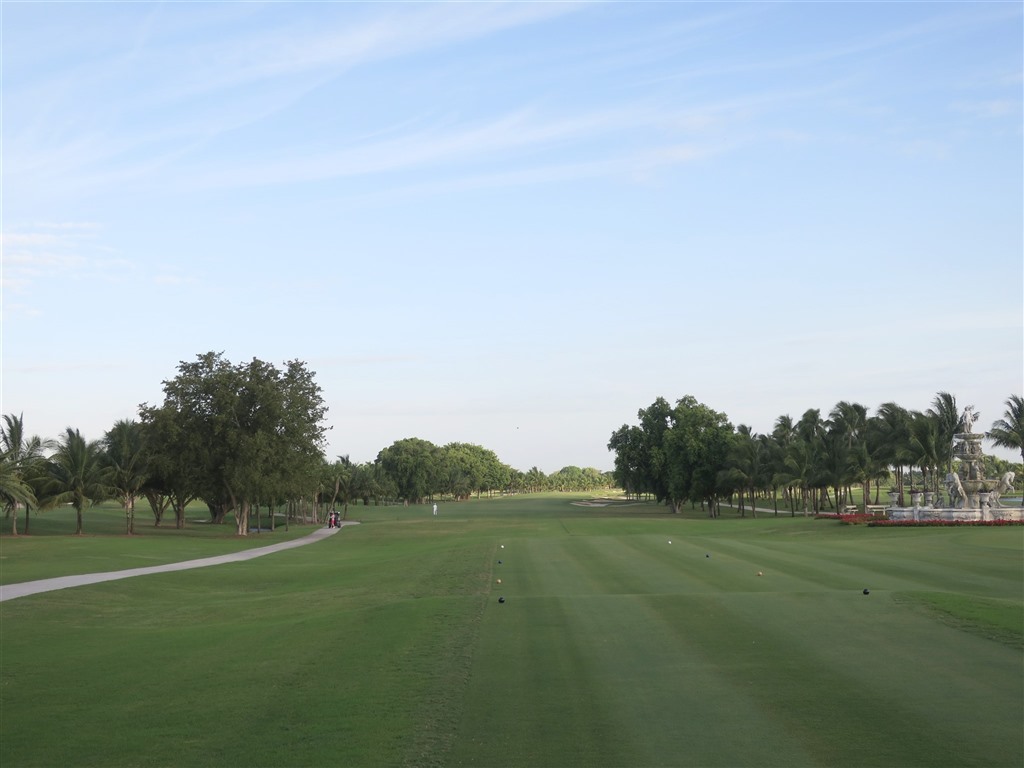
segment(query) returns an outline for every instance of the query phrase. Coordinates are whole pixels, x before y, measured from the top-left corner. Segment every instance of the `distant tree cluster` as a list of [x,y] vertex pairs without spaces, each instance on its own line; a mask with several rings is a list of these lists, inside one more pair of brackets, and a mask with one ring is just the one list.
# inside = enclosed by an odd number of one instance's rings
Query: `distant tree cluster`
[[472,444],[453,443],[440,447],[418,437],[397,441],[379,453],[376,461],[385,476],[393,483],[394,497],[412,503],[419,503],[442,495],[461,501],[480,494],[536,492],[548,490],[567,491],[590,491],[611,487],[613,481],[611,473],[603,473],[596,469],[567,466],[548,476],[535,467],[524,473],[501,462],[493,451]]
[[[737,498],[744,515],[748,504],[753,515],[757,498],[770,498],[777,514],[779,490],[792,515],[799,508],[805,513],[848,504],[853,486],[861,486],[866,504],[873,484],[877,504],[882,481],[891,481],[902,506],[907,488],[938,492],[945,475],[954,470],[953,436],[965,428],[953,394],[939,392],[927,412],[910,411],[892,402],[883,404],[872,417],[860,403],[838,402],[825,419],[818,409],[809,409],[796,422],[788,415],[779,416],[770,435],[757,434],[744,424],[734,428],[725,414],[716,412],[687,395],[672,406],[663,397],[638,412],[639,425],[624,425],[613,433],[607,447],[615,453],[615,480],[627,493],[652,496],[678,513],[683,503],[699,504],[717,517],[722,499]],[[1024,400],[1015,394],[1007,400],[1005,418],[996,421],[987,436],[997,445],[1020,450],[1024,460]],[[995,457],[986,456],[986,477],[995,477],[1011,466]]]
[[160,405],[141,404],[138,419],[117,421],[101,440],[89,441],[70,426],[58,442],[26,435],[23,416],[5,415],[0,440],[0,500],[17,536],[19,510],[25,510],[24,534],[29,532],[30,512],[68,503],[76,509],[76,533],[83,533],[83,511],[100,500],[117,499],[125,510],[126,533],[134,532],[136,501],[146,499],[158,527],[172,510],[177,528],[184,527],[186,506],[197,500],[206,504],[212,522],[220,523],[232,515],[239,535],[247,535],[253,514],[259,526],[261,509],[266,508],[273,528],[277,510],[284,510],[286,520],[318,521],[341,504],[346,515],[350,503],[419,502],[440,497],[463,500],[473,495],[558,490],[589,491],[612,486],[612,475],[588,468],[566,467],[548,477],[534,466],[525,474],[501,462],[493,451],[468,443],[453,443],[440,447],[420,438],[401,439],[380,452],[375,462],[354,465],[346,455],[330,462],[324,455],[326,406],[312,372],[301,361],[289,361],[281,368],[260,360],[235,365],[218,353],[210,352],[179,364],[177,376],[163,383],[164,399]]

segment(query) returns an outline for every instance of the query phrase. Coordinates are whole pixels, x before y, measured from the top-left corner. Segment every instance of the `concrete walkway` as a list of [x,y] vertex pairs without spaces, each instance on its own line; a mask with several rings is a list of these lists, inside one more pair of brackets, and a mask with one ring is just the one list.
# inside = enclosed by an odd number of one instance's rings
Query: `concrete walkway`
[[[186,570],[249,560],[312,543],[339,532],[340,528],[322,528],[305,537],[272,545],[250,549],[235,553],[155,566],[136,568],[109,572],[75,575],[4,585],[0,586],[0,602],[39,593],[152,574]],[[341,521],[340,526],[357,525],[358,521]]]

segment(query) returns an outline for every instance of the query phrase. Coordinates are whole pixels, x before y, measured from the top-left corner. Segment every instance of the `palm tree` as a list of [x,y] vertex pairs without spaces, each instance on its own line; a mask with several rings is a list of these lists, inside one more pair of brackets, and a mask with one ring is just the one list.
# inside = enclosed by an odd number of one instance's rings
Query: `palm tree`
[[867,440],[860,440],[847,455],[847,473],[852,481],[860,483],[862,487],[863,505],[862,511],[867,513],[867,506],[870,502],[870,484],[876,465],[872,458]]
[[327,467],[327,475],[332,494],[331,499],[331,510],[334,510],[336,502],[340,500],[344,507],[342,519],[346,521],[349,504],[355,497],[356,485],[354,481],[356,476],[355,468],[348,455],[339,455],[337,460]]
[[778,484],[776,477],[783,464],[784,454],[779,444],[773,435],[763,435],[758,435],[758,440],[761,446],[762,459],[760,480],[763,490],[770,491],[773,504],[774,516],[778,516]]
[[109,470],[109,483],[121,502],[126,514],[126,533],[131,536],[134,532],[134,521],[135,501],[141,493],[147,478],[145,463],[144,438],[143,425],[133,420],[118,420],[111,429],[106,433],[102,442],[106,464]]
[[747,425],[740,424],[733,436],[727,460],[726,468],[720,472],[718,480],[721,490],[730,493],[735,490],[739,492],[741,516],[745,516],[744,490],[749,491],[752,517],[756,518],[756,493],[764,478],[764,457],[763,444]]
[[[796,439],[789,446],[784,461],[784,470],[776,476],[775,480],[783,484],[800,488],[804,516],[809,515],[809,501],[811,497],[812,490],[816,490],[816,485],[820,471],[820,441]],[[815,495],[814,505],[817,512],[817,500]]]
[[[8,484],[13,482],[11,494],[3,496],[5,509],[12,517],[12,535],[17,535],[17,507],[23,505],[26,511],[25,534],[29,532],[30,511],[33,506],[39,506],[36,497],[38,489],[34,487],[40,477],[44,451],[54,448],[53,441],[43,439],[38,436],[26,437],[23,415],[4,414],[0,434],[0,450]],[[15,487],[19,484],[25,486],[30,494],[22,498],[15,498]]]
[[796,423],[795,428],[797,437],[809,442],[824,435],[826,428],[825,422],[821,419],[820,409],[808,409],[802,416],[800,420]]
[[[880,486],[882,480],[887,480],[891,475],[887,453],[889,446],[883,442],[883,430],[881,417],[876,415],[869,418],[865,431],[865,438],[863,442],[869,458],[866,472],[869,485],[872,479],[875,483],[875,504],[879,504]],[[868,504],[868,496],[866,495],[864,504]],[[862,459],[856,459],[859,463]]]
[[997,420],[993,423],[988,435],[989,439],[996,445],[1000,447],[1020,450],[1024,461],[1024,399],[1018,395],[1012,395],[1005,402],[1008,408],[1004,413],[1005,418]]
[[[911,466],[920,466],[922,474],[922,490],[937,490],[937,470],[943,460],[943,452],[940,443],[940,426],[937,420],[925,413],[915,411],[911,412],[909,445],[912,457]],[[928,481],[929,470],[933,479],[930,487]]]
[[82,517],[84,508],[111,495],[112,490],[108,482],[109,468],[104,465],[101,441],[86,441],[78,430],[68,427],[49,463],[49,488],[54,503],[70,503],[76,510],[77,522],[75,534],[80,536],[83,532]]
[[861,404],[847,401],[841,401],[831,410],[827,424],[829,436],[837,441],[829,453],[830,471],[832,482],[836,492],[836,505],[844,502],[840,498],[841,488],[845,489],[846,497],[850,495],[849,483],[857,478],[851,475],[849,464],[853,455],[864,440],[864,434],[868,423],[867,408]]
[[947,473],[952,472],[953,450],[954,435],[961,430],[962,418],[957,406],[956,399],[952,394],[944,391],[939,391],[933,401],[932,406],[926,413],[937,423],[937,446],[940,453],[939,457]]
[[797,442],[804,443],[803,455],[812,459],[811,465],[803,467],[810,470],[811,474],[803,479],[805,493],[810,492],[814,512],[818,513],[821,508],[821,498],[823,489],[827,501],[829,480],[826,464],[825,440],[827,433],[827,423],[822,419],[820,409],[808,409],[796,424]]
[[0,457],[0,500],[12,519],[12,535],[17,536],[17,505],[24,505],[27,509],[37,504],[33,489],[22,477],[18,466],[10,457],[10,453],[4,452]]
[[794,487],[791,483],[785,482],[784,478],[789,476],[785,464],[785,459],[790,446],[797,437],[796,428],[791,416],[785,414],[778,417],[775,422],[772,433],[772,437],[775,447],[773,451],[774,461],[774,475],[772,481],[774,485],[782,484],[784,488],[784,493],[789,503],[791,516],[795,515],[795,500],[793,491]]
[[867,408],[859,403],[839,401],[829,414],[828,429],[834,433],[841,436],[847,448],[851,448],[862,436],[867,423]]
[[874,454],[878,460],[893,468],[895,473],[896,489],[898,496],[897,504],[904,506],[904,468],[910,460],[910,415],[908,411],[894,402],[887,402],[880,405],[872,422],[872,441],[875,446]]

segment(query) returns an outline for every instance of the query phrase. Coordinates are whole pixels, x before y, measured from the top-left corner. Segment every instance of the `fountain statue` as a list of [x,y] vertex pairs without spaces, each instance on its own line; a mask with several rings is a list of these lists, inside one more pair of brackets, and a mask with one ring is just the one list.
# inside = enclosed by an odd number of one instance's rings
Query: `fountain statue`
[[949,505],[943,508],[940,494],[935,494],[940,498],[932,504],[920,505],[920,495],[915,495],[913,507],[897,507],[895,496],[887,513],[890,519],[924,521],[931,520],[966,521],[1024,520],[1024,507],[1002,507],[1001,496],[1013,487],[1015,473],[1007,472],[997,479],[985,479],[981,445],[984,435],[972,432],[979,415],[972,405],[964,409],[961,421],[962,431],[954,434],[952,456],[959,461],[959,469],[946,475],[945,486],[949,499]]

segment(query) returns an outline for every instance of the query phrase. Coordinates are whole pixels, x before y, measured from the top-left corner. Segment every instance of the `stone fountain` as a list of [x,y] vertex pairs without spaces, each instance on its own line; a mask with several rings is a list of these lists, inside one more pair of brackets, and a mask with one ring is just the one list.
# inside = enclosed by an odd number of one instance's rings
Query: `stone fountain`
[[934,498],[932,493],[925,494],[925,503],[921,505],[921,494],[912,494],[912,507],[897,507],[895,500],[887,511],[888,517],[895,520],[935,521],[993,521],[998,520],[1017,521],[1024,520],[1024,507],[1002,507],[1001,495],[1013,488],[1014,472],[1007,472],[997,479],[985,479],[981,446],[984,435],[973,432],[973,426],[978,416],[972,405],[965,409],[962,419],[963,431],[954,435],[953,457],[959,460],[959,471],[946,475],[945,484],[949,499],[948,506],[944,505],[941,492]]

